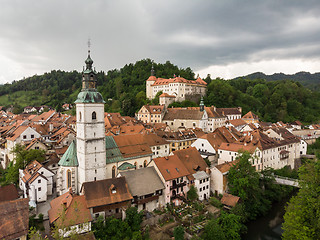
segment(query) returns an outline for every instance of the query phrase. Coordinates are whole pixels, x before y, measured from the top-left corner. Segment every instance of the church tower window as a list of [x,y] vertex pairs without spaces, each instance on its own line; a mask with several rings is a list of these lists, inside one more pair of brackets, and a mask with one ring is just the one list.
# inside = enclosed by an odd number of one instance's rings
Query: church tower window
[[72,187],[71,182],[72,178],[71,180],[72,176],[71,171],[69,170],[67,170],[67,188],[70,189],[68,188]]
[[96,112],[94,112],[96,111],[92,112],[92,120],[96,120]]

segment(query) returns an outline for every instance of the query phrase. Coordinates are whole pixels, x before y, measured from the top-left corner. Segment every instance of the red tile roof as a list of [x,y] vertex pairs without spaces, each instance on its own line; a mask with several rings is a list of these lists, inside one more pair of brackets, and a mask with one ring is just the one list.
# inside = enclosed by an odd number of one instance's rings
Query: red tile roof
[[7,140],[14,141],[29,127],[27,126],[20,126],[16,128],[10,135],[10,136],[7,137]]
[[[48,212],[50,224],[57,221],[58,225],[62,225],[66,227],[84,223],[89,222],[93,220],[89,209],[88,209],[86,201],[84,196],[73,195],[72,193],[68,192],[54,199],[50,203],[51,208]],[[64,215],[64,217],[60,216]],[[65,213],[64,211],[65,208]]]
[[125,177],[120,177],[118,178],[114,178],[97,181],[83,183],[82,187],[85,198],[87,202],[87,205],[89,208],[113,204],[126,201],[131,201],[133,198],[129,190],[128,186],[126,182]]
[[184,83],[194,85],[201,85],[205,86],[208,84],[200,78],[199,78],[196,80],[188,80],[184,78],[180,77],[178,77],[167,79],[152,77],[152,76],[146,81],[155,81],[152,85],[152,86],[161,85],[166,85],[170,83]]
[[23,236],[28,234],[29,226],[29,203],[28,205],[29,200],[27,197],[22,199],[18,199],[10,201],[5,201],[0,203],[0,239],[15,239]]
[[14,184],[11,184],[6,186],[0,187],[0,202],[11,200],[14,200],[18,198],[18,193],[17,189]]
[[226,193],[225,192],[221,200],[222,205],[223,204],[231,207],[235,207],[238,202],[240,198],[241,197],[236,196]]
[[161,173],[161,174],[165,180],[166,181],[172,180],[178,178],[186,176],[191,175],[191,174],[187,169],[183,163],[176,154],[171,156],[165,157],[161,157],[154,159],[154,162],[158,168]]

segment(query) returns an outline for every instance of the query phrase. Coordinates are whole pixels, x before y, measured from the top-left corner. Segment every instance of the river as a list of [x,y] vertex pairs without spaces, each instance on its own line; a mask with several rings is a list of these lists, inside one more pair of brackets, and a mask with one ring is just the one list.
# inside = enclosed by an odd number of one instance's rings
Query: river
[[246,234],[242,236],[242,239],[249,240],[281,240],[281,236],[283,232],[281,228],[283,221],[283,216],[285,212],[285,208],[286,204],[292,196],[296,194],[296,190],[291,195],[283,199],[279,202],[274,203],[271,209],[268,214],[255,220],[248,223],[247,226],[248,230]]

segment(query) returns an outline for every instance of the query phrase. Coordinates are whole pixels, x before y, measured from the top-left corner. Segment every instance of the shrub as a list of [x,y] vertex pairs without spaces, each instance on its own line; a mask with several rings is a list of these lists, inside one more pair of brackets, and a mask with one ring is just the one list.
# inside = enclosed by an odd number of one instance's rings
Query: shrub
[[216,199],[218,198],[212,197],[210,199],[210,204],[214,206],[214,207],[221,208],[223,206],[220,201],[221,200]]

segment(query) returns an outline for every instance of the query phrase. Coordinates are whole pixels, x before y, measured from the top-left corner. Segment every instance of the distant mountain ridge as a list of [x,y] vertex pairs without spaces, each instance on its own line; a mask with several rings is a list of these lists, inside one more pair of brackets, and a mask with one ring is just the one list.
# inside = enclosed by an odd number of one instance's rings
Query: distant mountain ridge
[[316,91],[320,90],[320,72],[314,73],[306,72],[302,71],[294,74],[275,73],[271,75],[267,75],[261,72],[256,72],[245,76],[234,78],[235,79],[243,78],[252,79],[263,79],[267,81],[274,81],[291,80],[299,82],[304,86],[312,90]]

